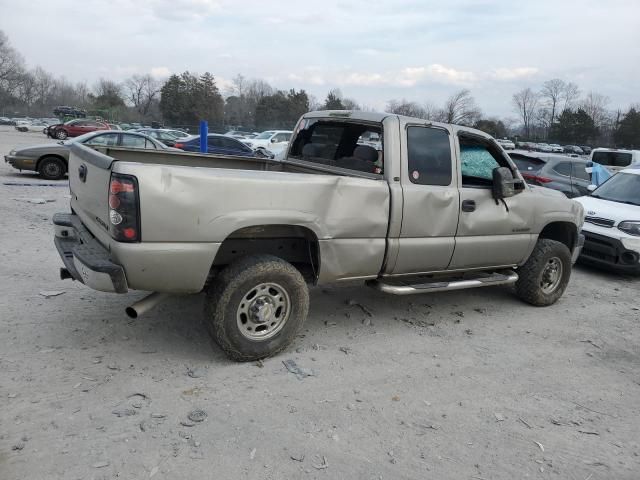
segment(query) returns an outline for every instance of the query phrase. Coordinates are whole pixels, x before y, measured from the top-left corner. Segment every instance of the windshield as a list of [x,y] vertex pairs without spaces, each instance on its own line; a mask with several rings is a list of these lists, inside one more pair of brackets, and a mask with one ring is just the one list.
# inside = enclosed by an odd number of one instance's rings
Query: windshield
[[268,139],[276,132],[270,131],[267,131],[263,132],[254,138],[257,140]]
[[636,205],[640,205],[640,174],[624,173],[620,172],[612,177],[593,192],[592,197],[598,198],[611,201]]

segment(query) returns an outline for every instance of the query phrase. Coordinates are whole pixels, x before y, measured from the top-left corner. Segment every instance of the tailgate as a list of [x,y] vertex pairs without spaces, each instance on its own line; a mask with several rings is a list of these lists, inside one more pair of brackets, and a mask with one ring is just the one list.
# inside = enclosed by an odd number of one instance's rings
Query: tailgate
[[103,232],[107,232],[109,223],[108,192],[112,166],[114,159],[96,150],[77,143],[71,143],[70,148],[69,168],[68,172],[71,197],[71,206],[73,210],[87,227],[97,235],[96,229]]

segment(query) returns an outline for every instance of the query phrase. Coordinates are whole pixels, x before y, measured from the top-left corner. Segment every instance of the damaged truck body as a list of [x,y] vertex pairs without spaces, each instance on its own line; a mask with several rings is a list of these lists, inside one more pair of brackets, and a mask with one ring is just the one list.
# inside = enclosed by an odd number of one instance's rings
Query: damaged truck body
[[[360,280],[383,292],[402,295],[514,283],[517,296],[538,307],[552,304],[563,294],[582,244],[582,205],[552,190],[527,185],[505,152],[490,136],[473,129],[389,114],[341,111],[308,112],[298,122],[284,160],[116,148],[92,149],[73,143],[69,163],[71,211],[54,216],[56,246],[65,265],[60,274],[100,291],[126,293],[131,289],[166,294],[206,293],[205,319],[214,340],[234,360],[254,360],[277,353],[291,343],[306,318],[309,306],[308,285]],[[163,296],[157,294],[136,310],[133,305],[128,314],[137,315]],[[376,134],[382,141],[376,147],[362,140]]]

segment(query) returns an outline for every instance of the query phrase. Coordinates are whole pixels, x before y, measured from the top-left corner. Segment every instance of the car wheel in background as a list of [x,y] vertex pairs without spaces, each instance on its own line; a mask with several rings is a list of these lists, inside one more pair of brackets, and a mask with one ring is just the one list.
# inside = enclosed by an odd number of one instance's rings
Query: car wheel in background
[[213,339],[232,360],[239,361],[248,361],[260,359],[276,354],[292,343],[307,317],[309,304],[309,295],[307,286],[301,273],[289,263],[277,257],[269,255],[259,255],[243,258],[229,265],[216,277],[208,288],[205,304],[205,322]]
[[68,136],[67,132],[66,131],[62,129],[55,132],[55,137],[60,140],[65,140]]
[[56,157],[46,157],[41,160],[38,166],[38,173],[44,178],[48,180],[58,180],[63,178],[66,172],[66,167],[63,161]]

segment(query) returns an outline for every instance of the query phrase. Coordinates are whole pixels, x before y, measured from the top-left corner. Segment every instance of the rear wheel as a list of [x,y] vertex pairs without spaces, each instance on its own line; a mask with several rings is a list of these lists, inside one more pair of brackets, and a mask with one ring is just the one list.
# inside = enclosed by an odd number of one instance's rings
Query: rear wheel
[[518,269],[519,278],[516,284],[516,294],[524,301],[536,306],[547,306],[556,302],[563,294],[569,282],[572,267],[570,250],[563,243],[549,239],[539,239],[532,253],[526,263]]
[[60,129],[55,133],[55,137],[60,140],[64,140],[67,139],[68,135],[66,131],[62,129]]
[[39,175],[48,180],[58,180],[63,178],[66,171],[66,167],[63,161],[56,157],[46,157],[42,159],[38,166]]
[[300,272],[288,262],[274,256],[260,255],[245,258],[235,262],[224,269],[208,289],[205,304],[205,322],[213,339],[231,359],[238,361],[250,361],[274,355],[291,344],[306,318],[308,312],[309,298],[307,286]]

